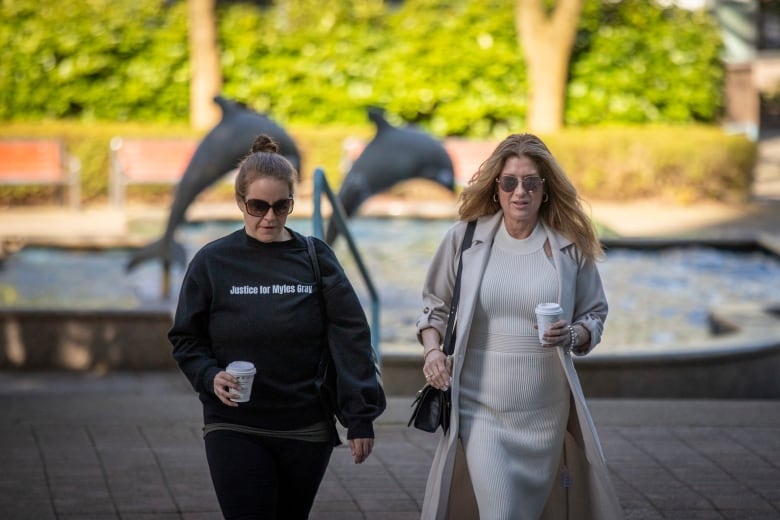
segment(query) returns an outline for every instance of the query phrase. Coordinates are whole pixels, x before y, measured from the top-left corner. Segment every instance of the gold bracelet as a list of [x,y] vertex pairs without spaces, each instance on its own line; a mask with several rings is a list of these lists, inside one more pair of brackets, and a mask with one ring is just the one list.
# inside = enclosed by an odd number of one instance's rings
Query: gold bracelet
[[434,351],[438,351],[441,352],[441,348],[433,348],[435,349],[430,349],[424,353],[423,360],[425,362],[429,354]]

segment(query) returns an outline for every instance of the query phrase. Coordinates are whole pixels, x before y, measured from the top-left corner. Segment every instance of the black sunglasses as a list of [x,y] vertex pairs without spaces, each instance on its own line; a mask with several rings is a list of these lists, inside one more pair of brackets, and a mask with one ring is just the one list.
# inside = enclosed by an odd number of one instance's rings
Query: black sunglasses
[[503,175],[496,179],[496,181],[502,191],[510,193],[514,191],[521,182],[525,192],[536,192],[542,185],[545,179],[539,176],[528,176],[520,178],[512,175]]
[[244,202],[247,214],[261,218],[265,216],[270,209],[272,209],[275,215],[280,217],[288,215],[292,212],[294,204],[294,199],[291,197],[276,201],[272,203],[259,199],[249,199]]

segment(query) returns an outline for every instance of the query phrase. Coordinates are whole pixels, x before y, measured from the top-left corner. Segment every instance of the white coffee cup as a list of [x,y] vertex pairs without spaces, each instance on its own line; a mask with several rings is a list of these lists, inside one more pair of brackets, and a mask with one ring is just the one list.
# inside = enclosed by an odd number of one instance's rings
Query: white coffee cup
[[233,361],[227,366],[226,371],[237,379],[240,386],[237,397],[229,399],[234,402],[248,402],[250,399],[251,391],[254,377],[256,373],[256,369],[253,363],[245,361]]
[[545,344],[549,343],[543,339],[544,332],[545,334],[552,324],[560,319],[562,315],[562,309],[560,305],[556,303],[539,303],[535,309],[538,329],[538,335],[540,343]]

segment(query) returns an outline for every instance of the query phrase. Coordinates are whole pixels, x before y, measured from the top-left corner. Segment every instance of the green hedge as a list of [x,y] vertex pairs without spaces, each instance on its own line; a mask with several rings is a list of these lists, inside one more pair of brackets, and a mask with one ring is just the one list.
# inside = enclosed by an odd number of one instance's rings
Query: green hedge
[[[514,25],[515,0],[406,0],[398,3],[381,0],[281,0],[264,9],[251,2],[224,2],[218,9],[219,40],[225,93],[287,124],[362,124],[368,104],[383,106],[400,121],[417,123],[436,135],[500,136],[523,128],[526,112],[527,76]],[[50,118],[73,118],[84,120],[187,122],[189,73],[186,2],[158,0],[14,0],[0,3],[0,121],[33,121]],[[663,7],[647,0],[586,1],[572,60],[565,115],[567,126],[612,123],[716,123],[722,103],[722,65],[718,59],[721,44],[719,32],[710,14]]]
[[124,1],[96,0],[85,1],[75,0],[17,0],[0,3],[0,41],[3,51],[0,73],[0,119],[33,121],[50,118],[77,118],[84,120],[186,121],[189,114],[189,74],[186,19],[186,2],[179,2],[169,9],[163,9],[161,0]]
[[619,2],[587,2],[572,60],[565,117],[567,125],[590,125],[602,123],[661,123],[714,122],[720,113],[722,102],[723,67],[719,57],[722,50],[722,40],[715,19],[706,11],[690,11],[672,8],[662,9],[650,0],[624,0]]
[[[61,120],[48,120],[43,122],[19,122],[0,125],[0,138],[24,137],[35,138],[55,138],[62,139],[69,154],[79,158],[81,165],[82,200],[87,204],[105,203],[108,199],[110,141],[114,136],[159,138],[176,137],[200,139],[206,132],[197,132],[182,124],[138,123],[90,123]],[[288,129],[299,146],[303,157],[302,175],[310,178],[315,167],[323,167],[329,180],[334,186],[339,184],[342,176],[340,170],[342,142],[348,137],[354,136],[369,140],[373,134],[373,128],[364,125],[296,126]],[[0,204],[26,204],[54,202],[55,188],[44,186],[0,186]],[[130,186],[128,192],[128,199],[148,201],[170,193],[170,186],[157,187],[151,186]],[[222,198],[229,200],[232,195],[230,191],[220,190]]]
[[[592,199],[623,200],[656,196],[679,204],[703,200],[744,201],[749,198],[752,175],[757,155],[757,145],[743,136],[726,134],[718,128],[704,125],[682,126],[636,126],[579,128],[567,129],[557,134],[543,137],[584,196]],[[115,135],[141,137],[200,137],[183,125],[115,124],[98,125],[75,122],[52,121],[46,124],[17,123],[0,126],[0,136],[62,137],[70,152],[82,160],[82,190],[85,203],[105,203],[107,199],[109,141]],[[298,143],[303,155],[302,177],[309,180],[314,167],[323,167],[332,185],[337,189],[343,176],[340,164],[344,139],[354,136],[369,140],[373,135],[373,126],[364,125],[293,125],[288,129]],[[52,189],[0,186],[0,203],[11,204],[51,202]],[[136,186],[129,194],[130,201],[147,201],[170,195],[170,186],[164,186],[156,190]],[[232,195],[229,189],[222,189],[219,193],[210,195],[229,200]]]
[[574,128],[553,136],[547,136],[544,140],[576,183],[580,191],[589,198],[621,201],[645,198],[659,198],[682,204],[706,200],[716,200],[726,202],[744,202],[749,200],[753,173],[757,158],[757,144],[742,135],[727,135],[719,128],[701,125],[681,126],[656,126],[635,127],[605,126],[591,129]]
[[[304,174],[322,165],[335,185],[340,181],[339,163],[342,140],[351,135],[372,136],[364,111],[369,104],[385,107],[393,123],[415,123],[439,138],[450,135],[499,138],[525,128],[527,76],[513,21],[515,0],[281,0],[264,9],[251,2],[223,2],[218,9],[219,38],[225,94],[272,116],[296,136],[304,154]],[[721,48],[720,34],[710,14],[663,7],[648,0],[586,1],[571,62],[565,117],[568,129],[547,139],[586,195],[610,198],[661,196],[682,200],[746,198],[756,153],[755,144],[713,128],[721,112],[723,67],[717,58]],[[104,0],[18,0],[0,3],[0,136],[60,136],[83,163],[83,193],[86,203],[105,200],[108,180],[108,143],[113,135],[200,136],[187,127],[189,88],[186,1],[153,0],[114,1]],[[52,189],[1,187],[0,203],[36,202],[50,196]],[[147,197],[159,192],[135,189],[131,196]],[[655,124],[648,128],[606,126]]]

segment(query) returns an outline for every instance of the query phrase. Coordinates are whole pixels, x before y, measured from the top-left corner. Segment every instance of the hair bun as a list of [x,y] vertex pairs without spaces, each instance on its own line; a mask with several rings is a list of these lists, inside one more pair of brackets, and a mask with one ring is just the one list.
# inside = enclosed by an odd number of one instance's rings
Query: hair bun
[[265,134],[259,134],[255,139],[251,147],[250,153],[255,153],[262,152],[271,153],[278,153],[279,147],[277,143],[269,136]]

